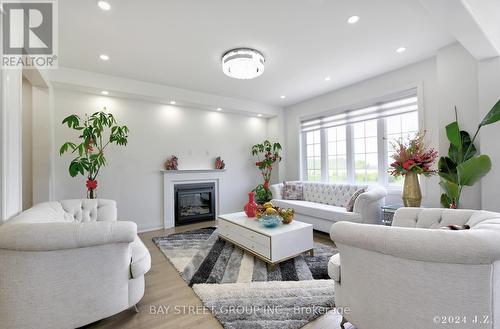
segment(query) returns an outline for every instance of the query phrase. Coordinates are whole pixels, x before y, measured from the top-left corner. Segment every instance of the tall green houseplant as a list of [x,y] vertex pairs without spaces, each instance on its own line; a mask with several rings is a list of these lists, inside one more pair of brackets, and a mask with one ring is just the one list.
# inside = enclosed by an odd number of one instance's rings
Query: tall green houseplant
[[87,187],[87,197],[93,200],[96,196],[95,191],[97,188],[97,177],[101,168],[106,165],[105,151],[109,145],[113,144],[123,146],[127,145],[129,128],[126,126],[119,126],[111,113],[106,112],[106,107],[102,111],[96,112],[89,116],[85,113],[85,118],[81,119],[78,115],[70,115],[63,120],[62,125],[67,124],[68,127],[80,132],[78,143],[66,142],[61,146],[60,151],[61,156],[70,150],[74,157],[69,166],[69,173],[73,178],[79,174],[87,176],[86,189]]
[[444,193],[441,196],[441,203],[444,208],[459,208],[461,195],[463,190],[466,186],[472,186],[482,179],[491,169],[491,158],[487,155],[478,154],[478,150],[474,144],[480,130],[484,126],[492,124],[500,120],[500,99],[488,113],[479,124],[472,139],[468,132],[461,130],[458,121],[458,117],[456,107],[455,111],[456,120],[446,126],[446,134],[450,144],[448,152],[448,156],[440,157],[438,164],[440,180],[440,185]]

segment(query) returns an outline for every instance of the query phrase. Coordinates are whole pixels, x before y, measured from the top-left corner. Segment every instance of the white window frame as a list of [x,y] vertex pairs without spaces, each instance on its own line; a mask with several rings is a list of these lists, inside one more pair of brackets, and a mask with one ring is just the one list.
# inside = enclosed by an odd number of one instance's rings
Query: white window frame
[[[402,186],[388,185],[388,172],[389,164],[386,157],[389,145],[387,138],[385,123],[385,118],[377,119],[378,173],[378,182],[373,184],[378,184],[386,187],[389,194],[400,194],[402,190]],[[346,131],[347,180],[346,184],[357,184],[354,180],[354,153],[352,124],[346,124]],[[321,171],[321,181],[328,182],[328,154],[327,129],[324,128],[320,130],[321,138],[321,162],[322,166]],[[416,89],[417,101],[418,107],[417,111],[418,115],[418,129],[422,129],[424,120],[423,85],[422,82],[414,84],[398,90]],[[307,180],[307,158],[304,152],[307,152],[306,143],[305,132],[299,131],[301,149],[300,156],[301,166],[300,175],[301,180]],[[327,114],[340,113],[350,108],[356,108],[361,106],[351,106],[331,111]],[[425,196],[426,186],[425,180],[421,182],[424,197]],[[374,104],[381,100],[372,100],[363,103],[366,107],[366,104]],[[397,94],[397,91],[390,94]]]

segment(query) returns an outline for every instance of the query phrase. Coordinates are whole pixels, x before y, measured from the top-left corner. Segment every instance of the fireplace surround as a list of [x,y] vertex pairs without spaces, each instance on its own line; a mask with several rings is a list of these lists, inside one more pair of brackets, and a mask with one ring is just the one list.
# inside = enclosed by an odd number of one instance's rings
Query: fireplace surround
[[166,229],[175,227],[175,186],[182,184],[213,183],[215,186],[214,192],[215,206],[215,218],[216,218],[221,208],[221,187],[225,185],[224,178],[226,169],[181,169],[177,170],[160,170],[163,177],[163,189],[164,211],[164,228]]

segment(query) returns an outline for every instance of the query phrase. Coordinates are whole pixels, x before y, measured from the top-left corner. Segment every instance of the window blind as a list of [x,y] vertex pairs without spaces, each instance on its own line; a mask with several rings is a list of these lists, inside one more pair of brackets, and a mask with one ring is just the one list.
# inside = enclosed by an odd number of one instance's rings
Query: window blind
[[376,119],[418,111],[418,101],[416,88],[414,88],[385,99],[384,101],[379,101],[375,102],[371,105],[352,109],[339,113],[327,115],[327,114],[301,121],[301,131],[304,132],[350,124],[358,122]]

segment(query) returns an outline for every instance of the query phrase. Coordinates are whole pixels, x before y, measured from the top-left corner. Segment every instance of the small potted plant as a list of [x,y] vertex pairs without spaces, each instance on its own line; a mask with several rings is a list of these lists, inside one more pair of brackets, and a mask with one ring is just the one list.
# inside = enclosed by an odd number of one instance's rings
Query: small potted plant
[[392,157],[394,161],[390,166],[389,173],[395,177],[404,176],[404,183],[402,199],[405,207],[420,207],[422,198],[418,175],[422,175],[429,177],[437,172],[432,167],[438,157],[438,153],[434,149],[427,146],[425,142],[425,131],[420,131],[414,138],[410,138],[406,140],[400,139],[393,142],[392,146],[394,150]]

